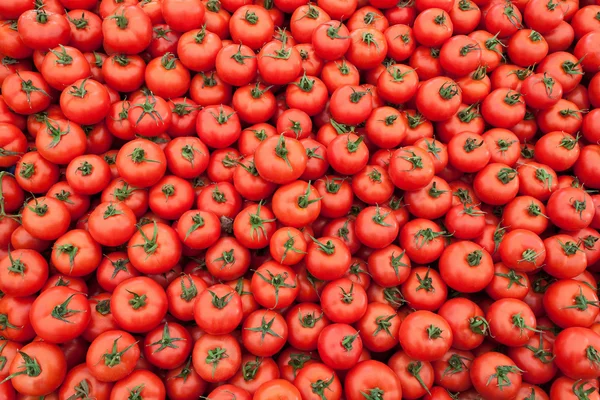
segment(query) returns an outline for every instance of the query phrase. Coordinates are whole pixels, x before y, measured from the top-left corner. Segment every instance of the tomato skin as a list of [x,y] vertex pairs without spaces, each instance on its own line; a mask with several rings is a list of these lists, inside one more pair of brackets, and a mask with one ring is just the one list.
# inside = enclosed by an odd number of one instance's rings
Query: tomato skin
[[517,168],[519,180],[519,194],[533,197],[540,201],[544,201],[548,200],[551,194],[558,189],[558,178],[555,171],[548,166],[547,165],[531,161],[522,165]]
[[516,298],[522,301],[526,296],[530,287],[530,281],[528,277],[525,273],[520,272],[510,269],[500,262],[495,264],[495,275],[492,280],[486,288],[486,291],[494,301],[503,298]]
[[[557,367],[551,361],[550,363],[544,362],[546,358],[537,358],[529,347],[521,347],[517,348],[511,347],[508,352],[509,357],[513,360],[518,367],[523,370],[523,379],[528,382],[534,384],[543,384],[550,381],[555,375],[557,371]],[[534,349],[541,349],[549,353],[548,357],[552,357],[552,351],[553,347],[552,343],[544,342],[541,335],[532,337],[526,346],[529,346]]]
[[306,368],[301,368],[293,382],[296,387],[300,392],[302,398],[314,399],[320,389],[313,389],[313,384],[320,381],[328,382],[333,376],[333,379],[326,389],[322,392],[328,400],[340,400],[342,395],[342,386],[340,380],[334,371],[325,365],[320,363],[305,364]]
[[[19,34],[24,44],[31,49],[47,51],[47,49],[56,47],[60,44],[68,44],[71,36],[71,30],[67,18],[63,15],[53,12],[41,12],[38,10],[27,10],[18,17],[18,28]],[[41,36],[40,32],[45,32]]]
[[559,234],[545,239],[544,243],[546,251],[546,256],[544,270],[550,275],[559,279],[570,279],[575,277],[584,272],[587,266],[587,261],[585,253],[581,250],[579,242],[575,242],[572,236],[564,234]]
[[[192,337],[186,328],[179,324],[173,322],[158,326],[147,334],[144,340],[144,356],[147,361],[156,366],[162,369],[171,369],[176,368],[184,364],[191,352],[192,348]],[[174,344],[174,347],[167,344]]]
[[285,184],[293,182],[303,174],[308,160],[304,147],[298,140],[281,135],[271,137],[261,142],[255,153],[255,165],[257,170],[261,177],[270,182],[278,184]]
[[394,152],[391,159],[388,172],[392,181],[396,187],[405,190],[418,190],[428,185],[433,178],[435,172],[433,162],[427,152],[419,147],[413,146],[407,146],[399,149]]
[[431,7],[418,14],[414,22],[413,31],[417,41],[424,46],[432,48],[441,46],[446,40],[452,36],[453,30],[453,24],[449,14],[444,9]]
[[88,154],[73,158],[69,163],[66,170],[66,174],[67,182],[72,189],[77,193],[83,195],[93,195],[100,192],[109,185],[111,178],[110,168],[107,162],[100,156],[93,154]]
[[94,396],[99,400],[108,400],[113,385],[111,383],[101,382],[94,377],[84,363],[77,366],[70,370],[66,375],[65,380],[60,388],[59,393],[60,398],[68,398],[77,394],[77,390],[83,385],[82,382],[86,382],[90,396]]

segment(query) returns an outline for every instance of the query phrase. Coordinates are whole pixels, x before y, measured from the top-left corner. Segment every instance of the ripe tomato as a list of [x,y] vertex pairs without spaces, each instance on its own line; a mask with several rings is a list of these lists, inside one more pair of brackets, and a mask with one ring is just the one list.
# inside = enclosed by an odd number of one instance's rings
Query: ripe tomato
[[[164,289],[157,283],[147,277],[135,277],[124,281],[116,287],[111,298],[111,308],[113,315],[119,326],[124,328],[131,332],[148,332],[157,326],[167,312],[167,298]],[[128,306],[118,307],[119,304],[126,304]]]
[[58,388],[64,379],[67,368],[65,357],[59,346],[41,341],[35,341],[22,347],[11,363],[9,369],[11,378],[10,381],[12,385],[20,394],[32,396],[44,396],[51,393]]
[[[521,386],[522,379],[520,370],[510,358],[505,355],[495,352],[489,352],[475,358],[471,364],[470,373],[472,383],[477,392],[491,398],[504,399],[509,399],[517,394]],[[490,385],[486,382],[495,382],[496,384]]]

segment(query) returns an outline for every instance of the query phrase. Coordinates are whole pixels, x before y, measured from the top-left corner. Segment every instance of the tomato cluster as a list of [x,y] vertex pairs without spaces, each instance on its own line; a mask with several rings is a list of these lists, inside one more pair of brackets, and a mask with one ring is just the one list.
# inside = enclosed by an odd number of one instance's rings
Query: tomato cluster
[[600,1],[594,0],[240,0],[0,0],[0,400],[398,400],[402,399],[600,400],[600,301],[597,295],[600,259]]

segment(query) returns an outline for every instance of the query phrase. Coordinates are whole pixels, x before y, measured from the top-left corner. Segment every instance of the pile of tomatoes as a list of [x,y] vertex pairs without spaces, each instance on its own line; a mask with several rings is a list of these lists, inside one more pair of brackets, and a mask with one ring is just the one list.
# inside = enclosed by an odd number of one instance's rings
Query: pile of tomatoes
[[600,232],[600,2],[585,0],[319,0],[37,0],[0,0],[0,400],[412,400],[599,400],[600,354]]

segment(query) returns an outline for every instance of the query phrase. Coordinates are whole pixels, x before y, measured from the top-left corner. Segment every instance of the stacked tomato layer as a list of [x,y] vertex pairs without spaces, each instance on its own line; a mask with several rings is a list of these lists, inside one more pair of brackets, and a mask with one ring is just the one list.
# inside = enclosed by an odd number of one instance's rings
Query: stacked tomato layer
[[600,260],[600,2],[591,0],[323,0],[62,0],[4,0],[0,10],[0,400],[199,400],[397,400],[402,399],[599,400],[600,330],[598,287]]

